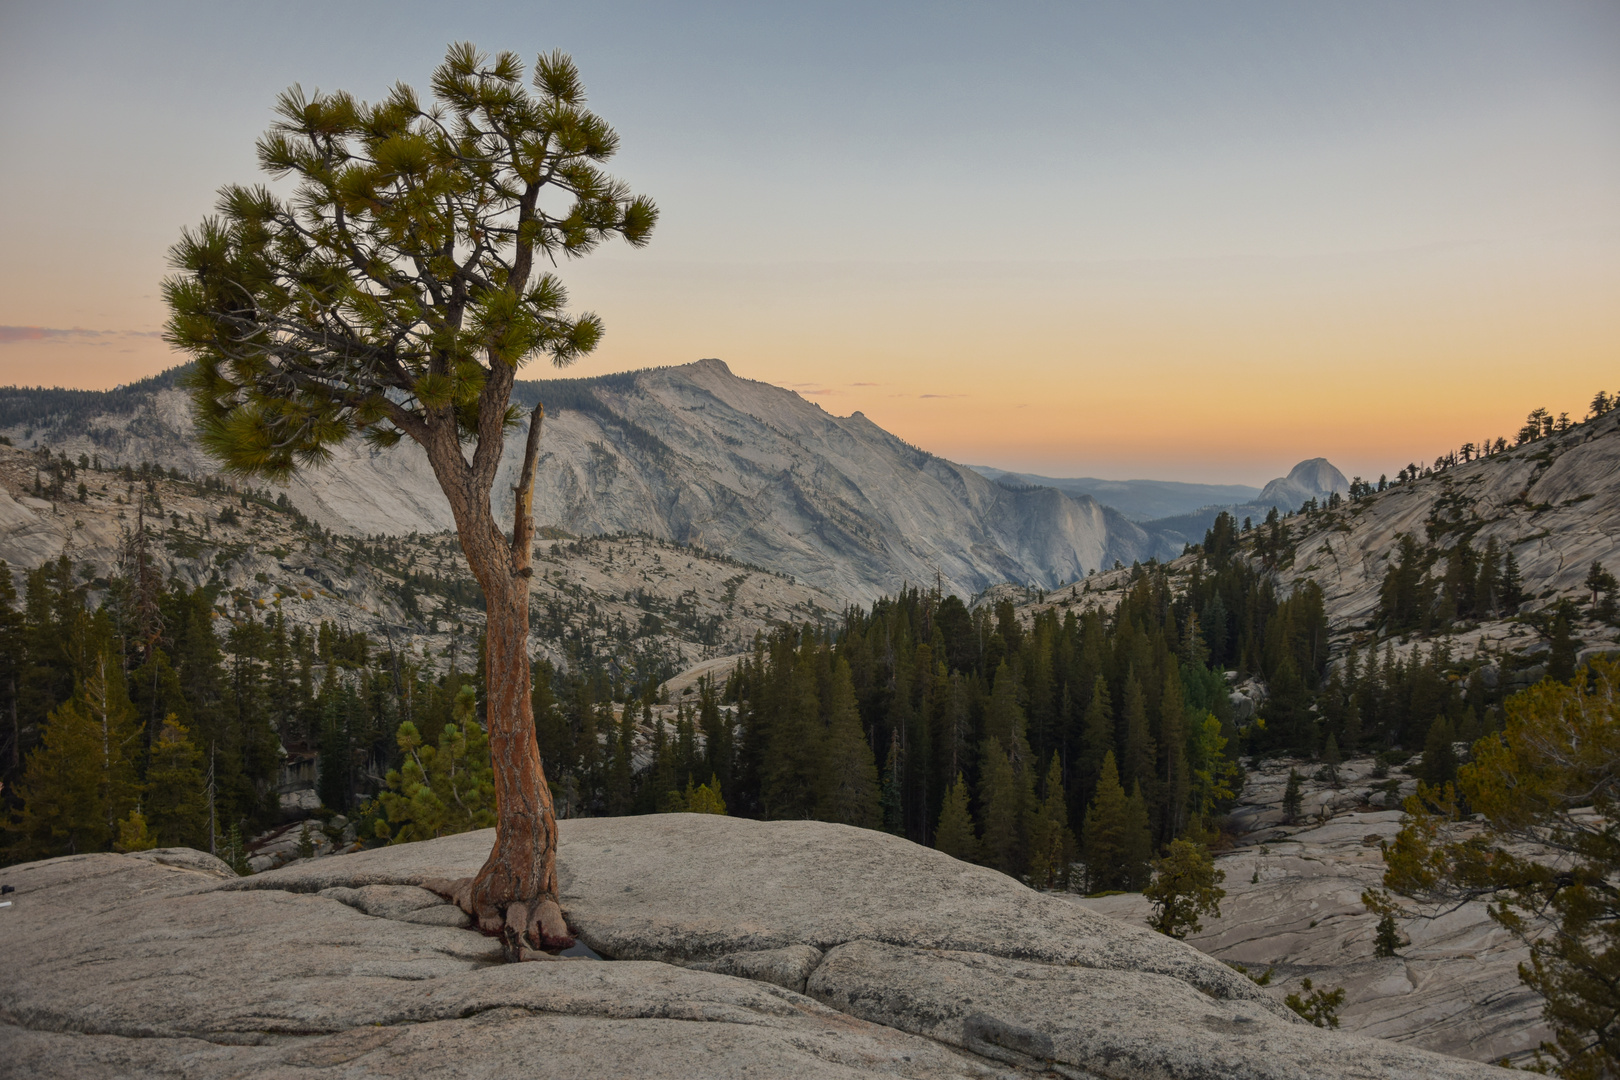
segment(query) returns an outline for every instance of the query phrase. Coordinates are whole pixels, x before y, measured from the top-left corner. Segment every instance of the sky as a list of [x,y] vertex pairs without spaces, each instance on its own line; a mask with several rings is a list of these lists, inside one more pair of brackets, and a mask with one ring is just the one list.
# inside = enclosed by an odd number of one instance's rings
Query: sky
[[593,106],[623,138],[611,170],[658,203],[662,218],[648,248],[611,247],[560,268],[575,305],[607,322],[603,346],[568,372],[580,376],[720,357],[739,375],[790,387],[839,416],[858,410],[908,441],[954,460],[1036,473],[1259,484],[1316,455],[1368,478],[1516,428],[1533,406],[1580,417],[1597,389],[1620,390],[1620,5],[1612,1],[1290,2],[702,3],[20,3],[0,1],[0,383],[106,388],[182,362],[161,340],[167,247],[208,213],[220,185],[259,180],[252,144],[270,123],[274,95],[293,83],[378,98],[398,79],[422,87],[452,40],[532,56],[559,47],[577,59]]

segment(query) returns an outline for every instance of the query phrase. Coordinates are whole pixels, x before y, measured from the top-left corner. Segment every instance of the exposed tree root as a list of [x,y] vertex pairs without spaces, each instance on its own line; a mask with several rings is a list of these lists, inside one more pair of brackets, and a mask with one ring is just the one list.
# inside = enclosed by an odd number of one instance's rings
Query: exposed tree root
[[422,882],[422,887],[445,898],[472,917],[483,934],[501,937],[507,960],[514,961],[523,960],[525,951],[556,952],[572,947],[575,943],[556,897],[543,895],[530,900],[514,899],[501,902],[490,897],[488,888],[482,898],[478,897],[477,878],[465,877],[458,879],[432,879]]

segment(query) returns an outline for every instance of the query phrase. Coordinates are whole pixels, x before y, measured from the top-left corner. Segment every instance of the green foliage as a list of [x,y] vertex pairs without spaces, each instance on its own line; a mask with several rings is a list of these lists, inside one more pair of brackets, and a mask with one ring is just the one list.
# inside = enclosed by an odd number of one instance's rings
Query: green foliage
[[935,834],[934,847],[955,858],[968,862],[977,862],[980,853],[979,843],[969,811],[967,785],[959,772],[947,791]]
[[1320,778],[1338,787],[1339,783],[1338,767],[1343,763],[1336,737],[1330,733],[1325,740],[1320,760],[1322,765]]
[[1257,985],[1264,986],[1269,985],[1275,970],[1273,966],[1268,966],[1264,972],[1258,975],[1253,974],[1245,964],[1227,961],[1223,961],[1231,968],[1246,976]]
[[1060,762],[1054,753],[1044,781],[1044,796],[1027,829],[1029,849],[1029,882],[1036,889],[1067,889],[1070,882],[1070,869],[1076,855],[1076,840],[1069,826]]
[[1410,943],[1401,938],[1398,930],[1394,913],[1386,910],[1380,917],[1376,928],[1374,946],[1375,956],[1386,958],[1398,956],[1398,950]]
[[1450,721],[1441,716],[1431,724],[1425,741],[1422,759],[1415,774],[1426,783],[1436,788],[1454,781],[1457,775],[1458,760],[1454,747],[1456,733]]
[[118,834],[113,846],[115,851],[124,853],[150,850],[158,846],[158,841],[149,832],[145,818],[139,809],[132,810],[118,825]]
[[684,791],[669,790],[659,805],[659,813],[701,813],[727,815],[727,808],[721,793],[719,781],[716,776],[710,782],[696,786],[689,780]]
[[1547,665],[1547,678],[1557,682],[1569,682],[1574,676],[1577,646],[1572,630],[1573,615],[1571,603],[1564,601],[1557,606],[1548,635],[1550,642]]
[[[1607,1077],[1620,1068],[1620,894],[1614,883],[1620,871],[1620,836],[1612,825],[1620,813],[1620,663],[1598,659],[1566,685],[1547,680],[1507,700],[1504,730],[1476,741],[1469,762],[1457,769],[1456,787],[1423,788],[1406,803],[1407,816],[1399,835],[1385,848],[1385,886],[1395,894],[1435,903],[1488,898],[1492,917],[1527,944],[1531,959],[1520,968],[1521,979],[1545,999],[1544,1016],[1554,1032],[1554,1043],[1543,1045],[1564,1077]],[[1369,894],[1369,906],[1388,915],[1398,910],[1390,894]],[[1463,805],[1480,818],[1479,827],[1460,827]]]
[[463,686],[455,702],[454,721],[440,732],[437,748],[425,746],[414,724],[407,720],[398,727],[397,741],[404,758],[401,769],[388,772],[387,789],[377,795],[388,820],[377,827],[378,837],[393,843],[404,843],[490,827],[495,824],[495,802],[493,776],[485,732],[475,719],[476,699],[472,686]]
[[279,477],[329,457],[331,447],[358,433],[383,446],[407,434],[421,441],[449,421],[467,437],[487,435],[478,419],[509,420],[510,369],[541,353],[561,365],[593,350],[604,331],[595,315],[565,316],[566,292],[553,273],[532,273],[536,261],[582,256],[615,235],[638,247],[648,241],[658,211],[598,167],[618,150],[618,136],[587,108],[576,67],[561,52],[538,58],[533,95],[523,85],[523,65],[508,51],[489,57],[458,43],[434,73],[431,105],[401,82],[380,102],[368,105],[345,92],[309,96],[296,86],[279,97],[276,123],[257,143],[260,166],[273,177],[291,177],[295,188],[285,201],[265,186],[222,188],[215,216],[185,233],[170,255],[177,272],[162,289],[171,313],[165,338],[198,361],[190,382],[203,445],[237,471]]
[[986,738],[981,745],[981,758],[979,802],[981,810],[981,857],[985,864],[1017,877],[1024,863],[1023,828],[1027,805],[1033,799],[1000,742],[993,738]]
[[143,807],[158,847],[207,847],[208,808],[200,753],[189,737],[189,730],[171,714],[165,721],[152,747],[147,771]]
[[1219,885],[1225,878],[1225,872],[1215,869],[1212,857],[1205,846],[1183,839],[1177,839],[1171,843],[1165,855],[1153,862],[1153,879],[1142,892],[1155,908],[1149,924],[1160,933],[1179,939],[1202,930],[1200,916],[1207,915],[1218,918],[1220,914],[1220,901],[1227,894]]
[[852,679],[847,662],[840,659],[834,662],[824,730],[819,733],[822,749],[816,782],[815,815],[818,819],[868,828],[876,827],[881,818],[878,782],[875,761],[864,736],[855,698]]
[[1188,727],[1187,746],[1188,763],[1191,773],[1188,807],[1193,823],[1208,829],[1219,808],[1233,798],[1241,786],[1241,773],[1236,763],[1224,754],[1229,741],[1222,733],[1222,724],[1212,713],[1205,713],[1200,716],[1194,716]]
[[23,803],[19,816],[10,825],[13,858],[33,859],[106,850],[117,834],[120,820],[136,809],[140,791],[135,758],[139,751],[139,732],[125,691],[120,667],[103,653],[92,658],[74,695],[51,712],[39,747],[29,756],[17,791]]
[[1585,587],[1592,592],[1591,610],[1593,617],[1601,621],[1614,622],[1616,614],[1616,593],[1620,588],[1620,583],[1613,573],[1604,568],[1601,562],[1594,560],[1585,581]]
[[1093,893],[1111,889],[1136,890],[1146,883],[1151,853],[1150,826],[1139,788],[1128,798],[1120,782],[1111,750],[1105,757],[1095,796],[1087,812],[1082,831],[1082,847],[1086,865],[1087,891]]
[[1308,977],[1302,980],[1302,988],[1306,996],[1295,993],[1287,994],[1284,1003],[1297,1014],[1317,1027],[1338,1028],[1340,1024],[1337,1012],[1344,1002],[1345,990],[1341,987],[1330,990],[1314,988],[1312,980]]
[[1302,808],[1301,778],[1297,771],[1291,768],[1285,788],[1282,803],[1282,809],[1285,820],[1291,824],[1299,818]]

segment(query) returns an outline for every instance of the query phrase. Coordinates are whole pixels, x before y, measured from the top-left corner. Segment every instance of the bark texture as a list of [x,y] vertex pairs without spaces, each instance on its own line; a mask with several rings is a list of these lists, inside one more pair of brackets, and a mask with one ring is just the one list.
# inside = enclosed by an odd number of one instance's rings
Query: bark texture
[[[475,877],[424,883],[468,912],[484,933],[502,936],[508,959],[520,959],[524,946],[544,950],[565,949],[574,943],[558,901],[556,874],[557,823],[534,728],[528,643],[532,544],[532,484],[544,411],[538,405],[530,418],[523,468],[516,494],[512,539],[508,541],[495,521],[490,496],[501,433],[482,433],[473,461],[468,464],[454,435],[427,441],[428,456],[449,499],[469,566],[486,595],[486,716],[497,803],[497,839],[486,862]],[[497,446],[496,454],[486,459],[485,446]]]

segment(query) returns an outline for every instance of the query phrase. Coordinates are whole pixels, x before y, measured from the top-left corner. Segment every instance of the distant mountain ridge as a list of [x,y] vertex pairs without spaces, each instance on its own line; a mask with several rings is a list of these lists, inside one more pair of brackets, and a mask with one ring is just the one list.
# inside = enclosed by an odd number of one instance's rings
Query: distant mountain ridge
[[969,467],[993,480],[1055,488],[1071,495],[1087,495],[1138,523],[1189,513],[1213,505],[1232,505],[1246,503],[1261,495],[1261,489],[1247,485],[1224,485],[1141,479],[1109,480],[1089,477],[1055,478],[1029,473],[1014,472],[990,466],[973,465]]
[[[1161,557],[1175,557],[1186,544],[1199,544],[1218,515],[1224,511],[1239,519],[1262,520],[1274,508],[1284,514],[1297,511],[1312,499],[1324,505],[1333,494],[1348,494],[1349,480],[1323,457],[1301,461],[1284,477],[1273,479],[1262,490],[1242,485],[1205,485],[1153,480],[1108,481],[1091,478],[1056,479],[980,466],[971,468],[1002,483],[1049,486],[1073,494],[1087,494],[1136,522],[1153,537]],[[1236,501],[1219,501],[1222,494],[1236,496]],[[1151,517],[1145,515],[1154,509],[1168,511]],[[1205,495],[1216,495],[1214,502]]]
[[[737,377],[718,359],[590,378],[519,382],[514,397],[525,406],[544,399],[547,413],[535,498],[536,522],[577,535],[643,533],[771,567],[852,601],[867,601],[910,584],[939,584],[966,596],[1007,580],[1046,587],[1111,565],[1179,553],[1180,547],[1088,496],[1045,487],[998,484],[970,469],[911,446],[860,414],[839,418],[784,388]],[[37,443],[76,457],[81,453],[132,462],[149,460],[196,475],[217,471],[192,438],[188,400],[171,373],[102,395],[20,388],[0,389],[0,429],[20,445]],[[433,533],[452,528],[450,513],[422,453],[409,443],[383,453],[353,442],[339,449],[329,465],[299,475],[285,489],[295,506],[330,529],[351,534]],[[512,442],[494,489],[498,508],[509,514],[520,446]]]

